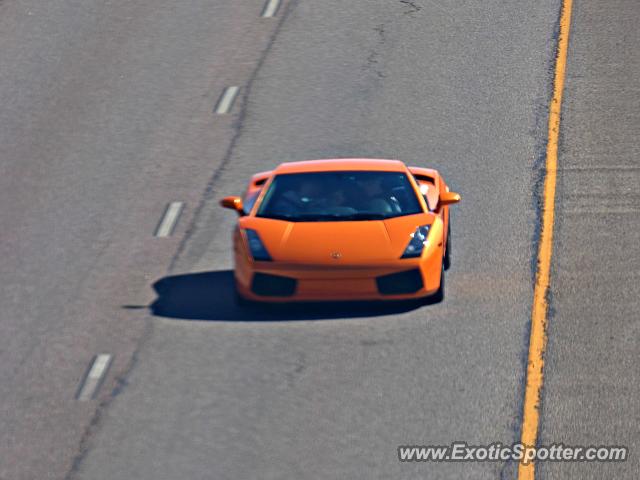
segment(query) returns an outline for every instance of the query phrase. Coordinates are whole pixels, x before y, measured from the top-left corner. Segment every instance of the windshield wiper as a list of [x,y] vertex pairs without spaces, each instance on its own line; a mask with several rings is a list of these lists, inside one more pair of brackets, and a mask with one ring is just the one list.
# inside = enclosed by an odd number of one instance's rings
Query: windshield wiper
[[283,215],[273,214],[264,216],[267,218],[287,221],[292,222],[319,222],[350,221],[383,220],[391,217],[383,214],[367,212],[357,213],[344,215],[336,214],[319,214],[287,215]]
[[295,215],[288,215],[270,214],[257,216],[270,219],[282,220],[292,222],[300,222],[323,221],[331,221],[336,219],[336,216],[323,214],[321,215],[317,214]]
[[262,215],[258,214],[257,217],[261,217],[263,218],[280,220],[287,221],[297,221],[297,217],[288,215],[284,215],[272,214]]
[[386,215],[373,213],[356,213],[352,214],[315,214],[301,215],[296,217],[292,217],[291,221],[346,221],[369,220],[382,220],[388,217],[384,216]]
[[363,212],[362,213],[358,213],[346,215],[339,216],[340,220],[383,220],[389,217],[385,215],[379,213]]

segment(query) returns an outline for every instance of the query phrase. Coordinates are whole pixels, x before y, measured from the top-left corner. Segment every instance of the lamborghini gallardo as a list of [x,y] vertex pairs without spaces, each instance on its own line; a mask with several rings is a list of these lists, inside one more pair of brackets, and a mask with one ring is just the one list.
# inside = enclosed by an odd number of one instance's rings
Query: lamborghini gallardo
[[444,273],[451,263],[451,234],[449,206],[460,201],[460,195],[450,191],[441,174],[433,169],[410,167],[397,160],[363,159],[332,159],[283,163],[273,170],[256,174],[251,178],[244,197],[230,196],[221,200],[221,206],[237,211],[238,216],[233,241],[237,298],[240,303],[269,302],[368,300],[403,300],[430,297],[435,303],[444,299]]

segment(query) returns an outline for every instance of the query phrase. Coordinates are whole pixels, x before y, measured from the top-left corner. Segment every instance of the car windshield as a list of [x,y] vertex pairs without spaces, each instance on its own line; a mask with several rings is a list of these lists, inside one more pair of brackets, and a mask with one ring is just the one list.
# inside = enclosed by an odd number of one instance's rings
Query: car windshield
[[274,178],[259,207],[257,216],[262,217],[302,222],[317,221],[342,221],[377,220],[421,213],[422,207],[406,174],[399,172],[361,171],[340,171],[338,172],[322,172],[287,174],[278,175]]

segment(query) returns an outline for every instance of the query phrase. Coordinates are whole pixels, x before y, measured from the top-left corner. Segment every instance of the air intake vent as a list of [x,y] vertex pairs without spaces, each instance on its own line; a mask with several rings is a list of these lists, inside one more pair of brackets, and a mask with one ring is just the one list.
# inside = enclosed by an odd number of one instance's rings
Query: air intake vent
[[296,290],[297,280],[287,277],[280,276],[261,273],[256,273],[253,278],[252,285],[252,290],[256,295],[269,296],[292,296]]
[[376,281],[378,289],[381,294],[386,294],[390,295],[395,294],[409,294],[417,292],[423,287],[423,283],[421,273],[419,269],[414,269],[403,272],[377,277]]

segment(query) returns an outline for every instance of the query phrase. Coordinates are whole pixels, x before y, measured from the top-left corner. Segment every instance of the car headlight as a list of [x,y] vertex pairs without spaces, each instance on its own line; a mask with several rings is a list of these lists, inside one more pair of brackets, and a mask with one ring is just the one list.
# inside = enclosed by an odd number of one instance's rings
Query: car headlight
[[265,247],[258,234],[255,230],[251,229],[246,229],[245,232],[249,249],[252,256],[254,260],[259,261],[271,261],[272,259]]
[[401,258],[413,258],[421,256],[423,250],[427,242],[427,239],[430,227],[428,224],[424,226],[417,227],[415,231],[410,235],[410,240]]

